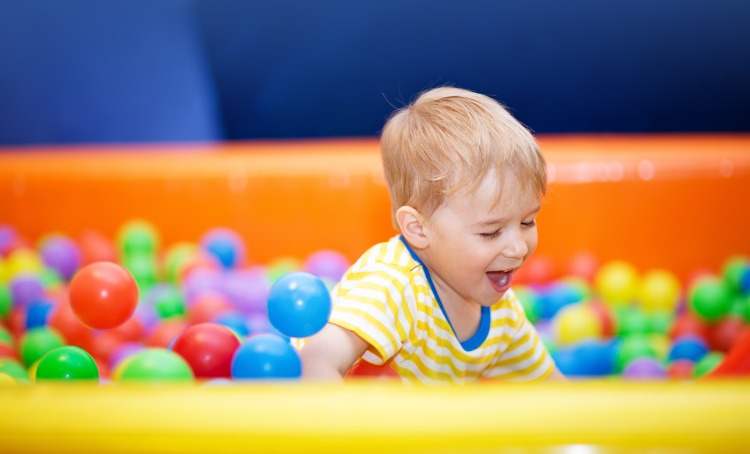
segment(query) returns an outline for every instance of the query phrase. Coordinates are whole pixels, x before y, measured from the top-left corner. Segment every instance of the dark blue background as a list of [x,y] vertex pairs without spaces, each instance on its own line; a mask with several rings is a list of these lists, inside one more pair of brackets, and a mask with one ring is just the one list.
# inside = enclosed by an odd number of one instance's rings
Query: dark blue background
[[585,1],[581,0],[391,1],[374,2],[278,0],[272,2],[235,0],[0,0],[0,144],[191,141],[377,135],[389,113],[429,87],[451,84],[493,95],[537,133],[600,132],[691,132],[750,131],[750,5],[749,1],[647,0]]

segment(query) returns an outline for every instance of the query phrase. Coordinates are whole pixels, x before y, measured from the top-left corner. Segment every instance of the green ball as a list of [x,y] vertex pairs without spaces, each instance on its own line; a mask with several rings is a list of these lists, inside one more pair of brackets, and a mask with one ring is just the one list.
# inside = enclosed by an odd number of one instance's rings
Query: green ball
[[738,293],[740,290],[740,283],[744,270],[749,266],[749,261],[747,257],[741,256],[730,257],[724,265],[722,269],[722,276],[724,281],[732,291]]
[[674,312],[658,311],[647,315],[648,332],[655,334],[667,334],[674,321]]
[[36,328],[26,332],[21,338],[20,343],[20,351],[23,362],[29,367],[51,350],[65,345],[63,338],[54,330],[47,328]]
[[720,352],[712,351],[703,357],[695,366],[693,372],[693,376],[697,378],[705,375],[711,372],[717,368],[724,359],[724,354]]
[[298,259],[291,257],[280,257],[269,263],[266,270],[269,282],[274,283],[279,279],[290,273],[298,271],[302,268],[302,264]]
[[18,381],[22,383],[30,383],[31,381],[27,369],[19,362],[13,359],[9,358],[0,358],[0,373],[4,373],[14,378]]
[[616,331],[618,336],[623,337],[636,334],[645,334],[650,332],[649,319],[645,312],[641,309],[637,307],[627,307],[614,311],[617,315]]
[[167,278],[169,282],[177,284],[180,281],[182,269],[194,258],[198,256],[200,250],[198,246],[192,243],[186,242],[182,242],[172,246],[165,252],[165,266]]
[[14,342],[13,338],[10,332],[2,326],[0,326],[0,343],[3,343],[12,346]]
[[143,254],[131,254],[124,259],[123,265],[134,278],[139,288],[139,292],[145,292],[152,287],[158,282],[158,268],[156,259],[153,255]]
[[121,227],[117,236],[117,243],[121,256],[125,258],[138,254],[143,254],[155,256],[159,249],[159,237],[158,230],[150,223],[144,220],[135,219],[128,222]]
[[146,348],[134,354],[123,362],[116,373],[117,379],[121,381],[170,382],[192,382],[194,379],[194,375],[188,363],[179,355],[173,351],[160,348]]
[[620,374],[630,362],[638,358],[645,357],[658,358],[658,354],[647,334],[633,334],[622,339],[616,350],[615,363],[615,369]]
[[514,289],[514,293],[521,304],[528,320],[532,323],[536,323],[538,320],[538,315],[536,309],[538,298],[535,292],[529,288],[524,286],[520,286]]
[[733,293],[725,281],[716,278],[709,277],[700,280],[694,284],[690,292],[689,299],[689,306],[694,313],[703,319],[709,321],[715,321],[727,314],[730,310],[733,302],[734,297]]
[[36,372],[36,377],[37,381],[48,380],[99,380],[99,375],[98,368],[94,359],[89,353],[79,347],[71,346],[66,346],[53,349],[46,353],[39,361]]
[[58,287],[63,284],[63,280],[60,274],[55,270],[51,268],[45,267],[39,274],[40,279],[44,288],[47,289]]
[[5,285],[0,284],[0,320],[7,318],[10,313],[12,307],[12,303],[10,291]]
[[186,304],[185,299],[179,289],[173,286],[169,286],[159,290],[158,295],[154,303],[156,311],[160,318],[164,319],[184,316],[186,312]]

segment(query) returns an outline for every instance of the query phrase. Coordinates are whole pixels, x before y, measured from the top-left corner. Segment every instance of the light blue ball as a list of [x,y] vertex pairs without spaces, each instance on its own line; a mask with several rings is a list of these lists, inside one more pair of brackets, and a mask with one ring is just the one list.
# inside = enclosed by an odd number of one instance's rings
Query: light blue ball
[[255,380],[270,379],[296,379],[301,377],[302,371],[301,360],[296,350],[283,338],[274,334],[265,333],[253,336],[246,340],[236,351],[233,358],[231,368],[232,378],[240,380],[245,379]]
[[303,272],[294,272],[286,275],[275,282],[270,291],[267,303],[268,317],[271,325],[284,335],[295,338],[303,338],[311,336],[321,330],[329,320],[331,311],[331,298],[326,284],[319,278],[309,273]]

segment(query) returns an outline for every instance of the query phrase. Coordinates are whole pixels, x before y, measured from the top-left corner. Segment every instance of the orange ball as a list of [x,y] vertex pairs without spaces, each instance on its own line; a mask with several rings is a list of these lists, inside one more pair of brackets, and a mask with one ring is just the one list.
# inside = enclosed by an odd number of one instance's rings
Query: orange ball
[[70,303],[75,314],[85,325],[97,329],[110,329],[121,325],[133,315],[138,302],[138,288],[136,282],[129,272],[119,265],[111,262],[98,262],[86,266],[78,271],[70,283]]

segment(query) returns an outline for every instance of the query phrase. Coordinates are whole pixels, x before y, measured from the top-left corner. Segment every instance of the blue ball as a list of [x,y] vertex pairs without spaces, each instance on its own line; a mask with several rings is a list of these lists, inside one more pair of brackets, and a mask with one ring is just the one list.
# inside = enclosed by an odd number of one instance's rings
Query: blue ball
[[52,303],[42,300],[36,300],[28,306],[26,318],[26,329],[29,330],[35,328],[43,327],[47,326],[50,318],[53,307]]
[[331,298],[327,287],[321,279],[311,274],[304,272],[294,272],[281,277],[271,288],[267,302],[268,318],[273,327],[286,336],[297,338],[309,337],[322,329],[328,321],[331,313]]
[[295,379],[301,377],[302,369],[301,360],[296,350],[282,337],[268,333],[253,336],[247,340],[237,349],[232,360],[231,369],[232,378],[237,379]]
[[677,360],[689,360],[695,363],[699,361],[709,352],[709,348],[703,340],[697,337],[688,335],[678,338],[673,344],[670,350],[668,358],[670,362]]
[[744,295],[750,294],[750,266],[745,267],[740,276],[739,285],[740,292]]
[[213,319],[213,322],[223,325],[233,330],[236,334],[242,338],[244,338],[250,334],[250,330],[246,318],[241,313],[232,311],[221,314],[217,316]]
[[233,230],[226,228],[215,228],[206,233],[201,240],[202,247],[219,261],[224,268],[229,269],[238,267],[244,262],[245,256],[245,246],[241,237]]

